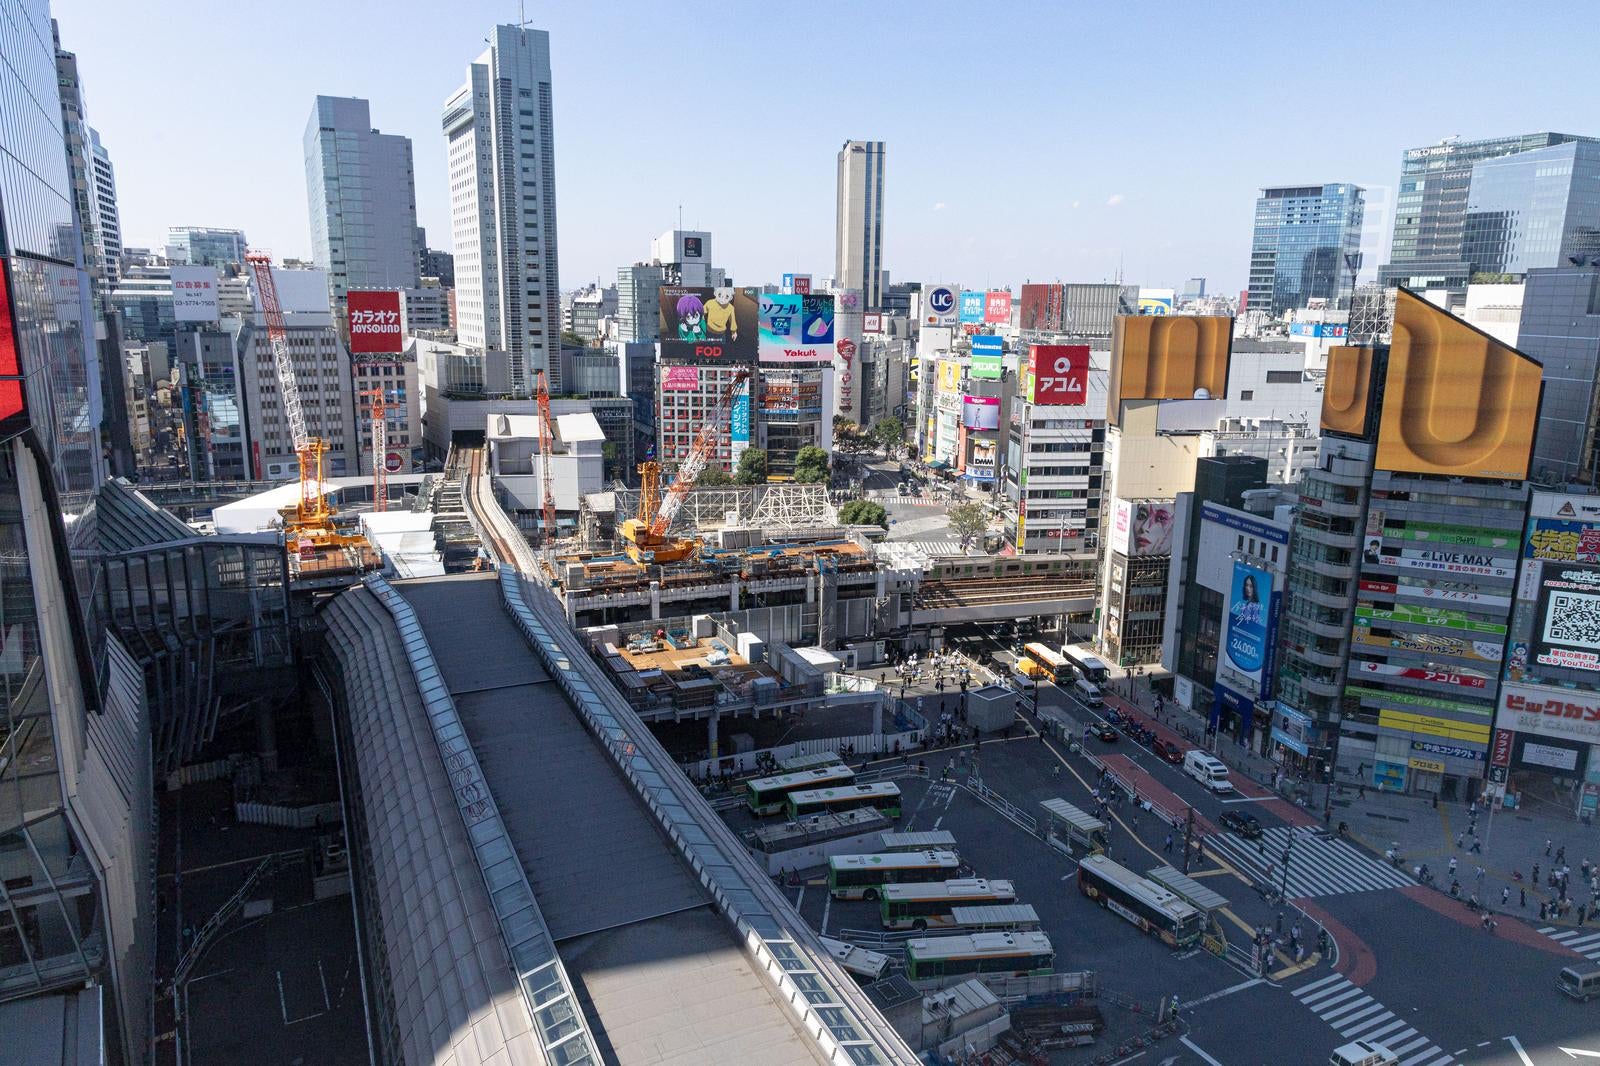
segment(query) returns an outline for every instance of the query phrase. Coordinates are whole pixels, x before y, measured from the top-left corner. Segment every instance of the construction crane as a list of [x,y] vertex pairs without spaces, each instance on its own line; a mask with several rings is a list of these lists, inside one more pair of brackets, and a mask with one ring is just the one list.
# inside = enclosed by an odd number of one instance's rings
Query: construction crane
[[555,437],[546,374],[544,370],[538,370],[537,375],[537,390],[536,395],[539,414],[540,459],[542,486],[544,535],[543,542],[546,547],[553,545],[556,537],[556,509],[551,455],[553,451]]
[[327,543],[332,537],[332,512],[323,495],[323,457],[328,448],[327,441],[309,435],[287,337],[285,323],[272,274],[270,254],[254,250],[246,255],[246,262],[252,273],[265,320],[276,369],[282,406],[298,461],[299,495],[294,517],[285,516],[285,533],[297,536],[296,540],[306,539]]
[[627,554],[638,564],[675,562],[690,557],[697,551],[699,542],[691,538],[667,538],[666,534],[689,491],[710,460],[713,451],[730,421],[734,401],[750,374],[749,369],[738,369],[724,390],[717,406],[699,427],[688,454],[679,467],[676,478],[658,502],[660,465],[654,461],[641,464],[642,489],[638,516],[623,523],[621,536],[627,542]]
[[387,510],[387,454],[386,399],[382,389],[373,389],[361,392],[361,397],[370,400],[369,411],[371,422],[371,437],[373,480],[373,510],[380,512]]

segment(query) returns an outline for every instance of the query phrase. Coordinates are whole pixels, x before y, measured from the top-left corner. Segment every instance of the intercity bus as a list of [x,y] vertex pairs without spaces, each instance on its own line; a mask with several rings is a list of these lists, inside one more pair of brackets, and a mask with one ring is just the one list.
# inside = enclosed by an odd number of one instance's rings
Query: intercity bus
[[758,816],[778,814],[783,811],[789,794],[796,791],[817,789],[832,786],[849,784],[855,777],[854,771],[841,763],[829,766],[808,769],[747,781],[746,788],[748,805],[752,813]]
[[926,986],[943,984],[948,979],[973,974],[995,974],[1007,976],[1047,975],[1053,972],[1055,952],[1048,938],[1041,931],[993,932],[910,939],[905,944],[906,976],[908,980]]
[[934,882],[950,879],[959,871],[960,863],[956,853],[947,851],[925,851],[832,856],[829,860],[829,888],[834,898],[878,900],[884,886],[893,884]]
[[1095,656],[1081,649],[1066,645],[1063,649],[1063,655],[1083,679],[1097,685],[1103,685],[1108,677],[1108,669],[1105,663]]
[[1199,911],[1170,891],[1116,863],[1101,853],[1083,858],[1078,869],[1078,886],[1083,894],[1118,914],[1142,930],[1177,948],[1187,947],[1199,941],[1203,931],[1202,917]]
[[882,891],[880,906],[881,925],[887,929],[911,929],[943,928],[958,925],[951,910],[958,905],[1005,903],[1013,902],[1016,897],[1012,881],[968,878],[933,883],[885,886]]
[[876,782],[869,784],[855,784],[788,793],[786,802],[788,817],[792,820],[814,814],[831,813],[874,806],[890,819],[898,819],[901,814],[901,791],[894,782]]
[[1070,685],[1079,678],[1072,664],[1065,656],[1043,643],[1035,642],[1024,645],[1024,655],[1044,671],[1046,677],[1059,685]]

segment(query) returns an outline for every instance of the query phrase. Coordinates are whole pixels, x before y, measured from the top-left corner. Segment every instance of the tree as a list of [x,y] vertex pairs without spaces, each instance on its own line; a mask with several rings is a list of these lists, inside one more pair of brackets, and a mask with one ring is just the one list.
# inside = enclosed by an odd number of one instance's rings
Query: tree
[[900,419],[890,416],[877,423],[872,430],[873,438],[885,449],[885,458],[894,458],[896,450],[903,447],[905,428]]
[[747,447],[741,454],[733,480],[742,485],[753,485],[766,483],[768,475],[768,458],[765,450]]
[[948,518],[951,531],[957,535],[964,551],[976,539],[981,539],[988,526],[988,517],[982,505],[970,502],[955,505],[948,510]]
[[840,522],[850,525],[876,525],[887,528],[887,513],[884,507],[874,502],[859,499],[847,502],[839,510],[838,514]]
[[719,466],[709,465],[702,470],[695,483],[698,486],[704,486],[708,487],[729,485],[734,482],[728,473]]
[[822,449],[815,446],[806,446],[799,449],[796,454],[794,478],[797,483],[827,483],[830,475],[828,453]]

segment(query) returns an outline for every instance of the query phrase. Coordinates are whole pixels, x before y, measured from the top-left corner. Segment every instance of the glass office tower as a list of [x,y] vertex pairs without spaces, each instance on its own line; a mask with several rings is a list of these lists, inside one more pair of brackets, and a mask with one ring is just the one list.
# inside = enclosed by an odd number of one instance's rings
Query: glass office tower
[[1329,306],[1337,307],[1351,295],[1351,277],[1344,257],[1359,252],[1364,209],[1363,189],[1349,183],[1264,188],[1256,206],[1249,275],[1248,308],[1266,310],[1275,318],[1287,310],[1305,308],[1314,297],[1327,300]]
[[1523,275],[1529,270],[1565,266],[1571,258],[1600,256],[1600,143],[1583,140],[1484,161],[1473,165],[1465,217],[1463,242],[1464,256],[1474,273]]

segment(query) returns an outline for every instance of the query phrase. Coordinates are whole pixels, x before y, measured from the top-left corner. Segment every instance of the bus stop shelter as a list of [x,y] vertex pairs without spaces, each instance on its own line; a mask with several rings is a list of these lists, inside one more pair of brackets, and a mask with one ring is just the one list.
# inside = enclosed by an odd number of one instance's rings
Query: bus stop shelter
[[1069,855],[1077,857],[1102,851],[1107,843],[1106,826],[1104,822],[1061,798],[1051,798],[1039,802],[1046,813],[1045,839],[1048,843]]
[[1227,905],[1229,900],[1168,864],[1151,869],[1146,876],[1152,881],[1167,889],[1205,914],[1208,919],[1219,909]]

